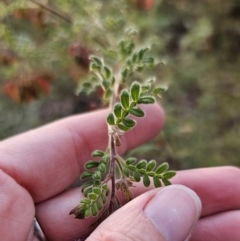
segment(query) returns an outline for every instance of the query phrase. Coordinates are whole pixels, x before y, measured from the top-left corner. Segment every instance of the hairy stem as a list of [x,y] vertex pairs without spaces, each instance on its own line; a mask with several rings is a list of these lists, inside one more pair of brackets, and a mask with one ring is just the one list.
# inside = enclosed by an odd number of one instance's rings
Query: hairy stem
[[[109,209],[110,213],[114,212],[114,208],[115,192],[115,168],[117,157],[116,143],[114,133],[114,132],[109,124],[108,128],[109,134],[109,139],[110,157],[110,176],[112,185],[111,196],[109,207]],[[109,104],[110,109],[112,112],[115,103],[116,103],[118,93],[120,84],[119,83],[119,76],[117,76],[117,79],[113,87],[113,91]]]
[[119,169],[121,173],[121,177],[124,178],[125,176],[123,172],[123,169],[121,164],[119,160],[116,158],[116,161],[118,165]]
[[114,140],[114,138],[113,134],[110,134],[110,152],[110,174],[112,186],[111,194],[111,198],[109,208],[110,213],[112,213],[114,211],[113,208],[115,196],[115,171],[116,155],[116,148]]

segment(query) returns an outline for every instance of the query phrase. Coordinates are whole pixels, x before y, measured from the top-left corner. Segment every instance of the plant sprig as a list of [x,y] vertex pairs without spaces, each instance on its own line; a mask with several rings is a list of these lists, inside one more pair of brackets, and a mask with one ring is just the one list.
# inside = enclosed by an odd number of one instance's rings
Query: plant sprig
[[91,188],[91,190],[84,199],[81,200],[79,205],[69,213],[71,214],[75,214],[75,217],[79,219],[83,219],[89,217],[90,215],[95,216],[97,216],[99,212],[103,209],[103,207],[106,203],[107,202],[107,198],[105,198],[109,195],[109,191],[110,192],[107,184],[105,184],[100,187],[95,187]]
[[[101,221],[121,206],[116,194],[116,190],[120,190],[125,196],[128,201],[133,198],[130,188],[134,186],[134,182],[138,182],[142,181],[144,186],[148,187],[152,182],[155,187],[160,187],[164,184],[165,186],[171,184],[169,180],[175,175],[175,171],[169,171],[167,162],[157,166],[156,161],[152,160],[148,162],[144,160],[137,161],[134,157],[124,160],[117,154],[117,147],[121,145],[121,136],[126,132],[134,128],[137,124],[136,118],[143,118],[145,113],[141,106],[143,104],[154,104],[160,93],[164,91],[164,88],[154,86],[154,79],[147,80],[144,84],[134,80],[128,89],[126,85],[126,77],[121,70],[120,76],[106,65],[104,60],[96,56],[91,56],[91,71],[99,85],[103,88],[104,94],[103,98],[111,103],[111,111],[108,115],[106,120],[108,125],[109,135],[109,144],[106,151],[96,150],[92,153],[92,157],[98,159],[88,161],[85,165],[86,170],[81,176],[82,180],[88,179],[82,186],[81,190],[85,197],[76,208],[71,211],[70,213],[81,219],[91,216],[96,216],[103,210],[97,222]],[[143,58],[148,48],[144,48],[139,51],[135,52],[130,49],[129,52],[130,58],[125,58],[126,62],[120,69],[124,71],[127,67],[132,73],[137,70],[140,65],[145,69],[149,67],[149,63],[154,63],[154,61],[145,61],[152,59],[151,57]],[[119,169],[121,176],[119,180],[116,180],[116,168]],[[125,87],[121,90],[118,88],[116,93],[116,86],[125,85]],[[84,88],[89,88],[93,87],[91,84],[87,85],[85,83]]]
[[120,104],[119,102],[114,105],[113,112],[108,115],[107,120],[108,124],[112,126],[117,126],[120,130],[124,131],[128,131],[132,129],[136,124],[136,121],[131,118],[126,118],[131,114],[137,117],[144,117],[145,115],[144,111],[140,108],[139,109],[138,104],[151,104],[155,103],[155,99],[154,97],[150,95],[146,95],[146,93],[138,82],[135,81],[131,86],[129,91],[126,89],[122,90],[121,94],[120,95]]
[[[77,218],[82,219],[92,216],[98,216],[95,223],[99,223],[110,215],[121,206],[116,190],[121,191],[128,202],[133,198],[131,188],[134,188],[134,184],[141,181],[145,187],[149,187],[151,183],[156,187],[166,186],[171,184],[170,180],[176,173],[170,170],[167,163],[158,164],[154,159],[149,161],[143,160],[138,161],[133,157],[124,160],[118,153],[118,147],[121,146],[121,136],[130,131],[137,125],[138,118],[144,118],[146,115],[142,107],[143,104],[154,104],[157,98],[161,98],[161,93],[166,90],[160,86],[155,86],[156,82],[154,77],[146,80],[145,82],[138,79],[136,73],[139,72],[143,73],[144,70],[153,68],[155,64],[154,56],[151,56],[149,47],[137,48],[131,34],[126,33],[127,38],[112,46],[100,52],[103,55],[94,55],[90,56],[90,76],[88,80],[79,85],[79,91],[89,93],[101,88],[103,92],[102,98],[105,103],[109,103],[110,110],[106,120],[108,127],[109,142],[105,151],[99,150],[95,150],[92,154],[93,160],[88,161],[85,165],[86,171],[81,175],[81,179],[85,181],[81,188],[85,198],[81,200],[79,205],[70,212]],[[117,173],[121,176],[117,180]]]
[[171,178],[176,175],[176,171],[170,171],[168,170],[169,166],[168,163],[164,163],[160,165],[157,168],[156,165],[157,165],[155,160],[152,160],[148,162],[146,160],[142,160],[135,164],[137,160],[134,158],[128,158],[125,163],[124,170],[123,168],[124,174],[128,177],[129,177],[136,182],[140,182],[142,176],[143,183],[145,187],[151,186],[150,185],[151,181],[151,177],[153,182],[153,183],[156,188],[162,186],[161,181],[162,179],[163,184],[166,186],[171,184],[169,180]]

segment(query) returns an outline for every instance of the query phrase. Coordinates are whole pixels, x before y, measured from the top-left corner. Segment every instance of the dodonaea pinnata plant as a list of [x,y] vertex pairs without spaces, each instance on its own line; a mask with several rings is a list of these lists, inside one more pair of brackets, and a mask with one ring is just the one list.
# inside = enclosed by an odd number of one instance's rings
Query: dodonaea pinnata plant
[[[142,181],[144,186],[148,187],[152,182],[155,187],[160,187],[163,185],[171,185],[169,179],[175,175],[175,171],[168,171],[169,167],[167,163],[157,164],[155,160],[138,160],[133,157],[125,159],[118,154],[118,147],[121,146],[121,137],[127,132],[132,130],[137,124],[137,118],[144,118],[145,114],[141,104],[154,104],[157,98],[161,98],[161,93],[166,89],[156,85],[156,80],[143,75],[144,71],[153,69],[156,64],[149,47],[137,47],[135,41],[136,31],[131,31],[125,27],[130,25],[126,22],[122,22],[126,17],[127,14],[122,6],[116,5],[120,8],[121,16],[113,17],[107,23],[111,25],[106,31],[106,23],[102,18],[98,18],[97,25],[98,30],[102,28],[102,32],[107,31],[106,35],[111,41],[107,41],[108,44],[113,40],[113,36],[119,31],[124,36],[119,42],[119,39],[112,44],[104,45],[104,48],[95,55],[90,56],[90,72],[88,80],[81,82],[78,91],[81,92],[90,93],[101,88],[103,101],[109,105],[109,113],[106,120],[108,127],[109,142],[106,150],[96,150],[92,152],[93,160],[89,160],[85,165],[85,172],[81,175],[81,179],[85,181],[81,188],[85,197],[81,200],[79,205],[72,210],[69,214],[74,214],[76,218],[82,219],[92,216],[98,216],[95,223],[99,223],[120,207],[121,204],[116,194],[116,190],[121,190],[128,202],[133,198],[131,190],[134,186],[134,183]],[[147,79],[142,80],[141,75]]]

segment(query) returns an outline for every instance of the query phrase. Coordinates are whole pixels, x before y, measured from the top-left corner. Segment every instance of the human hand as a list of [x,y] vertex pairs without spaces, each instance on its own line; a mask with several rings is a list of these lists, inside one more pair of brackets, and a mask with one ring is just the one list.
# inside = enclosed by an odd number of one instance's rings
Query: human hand
[[[0,236],[2,240],[36,241],[33,232],[32,221],[36,211],[37,218],[49,240],[71,241],[79,237],[87,236],[91,231],[90,226],[94,219],[77,220],[67,214],[76,205],[81,197],[79,189],[66,190],[69,185],[74,182],[83,170],[83,164],[89,159],[91,151],[96,148],[104,149],[107,141],[105,120],[106,110],[95,113],[72,117],[2,142],[0,146],[0,192],[0,224]],[[175,186],[162,189],[166,191],[155,189],[144,194],[135,199],[113,214],[98,227],[89,238],[89,240],[136,240],[165,240],[166,233],[151,223],[151,214],[149,219],[144,218],[149,204],[159,197],[162,199],[154,214],[161,212],[161,216],[171,202],[166,202],[166,198],[178,201],[177,210],[179,214],[184,212],[184,221],[167,227],[172,228],[171,234],[174,241],[183,240],[179,233],[185,227],[185,236],[190,231],[197,219],[200,209],[196,195],[187,188]],[[202,217],[198,223],[193,234],[193,241],[210,240],[222,240],[212,238],[221,223],[216,222],[217,215],[227,215],[227,220],[224,225],[228,224],[239,223],[239,211],[226,212],[239,209],[239,187],[234,185],[239,182],[239,170],[232,168],[216,168],[179,172],[173,183],[180,183],[194,189],[202,199],[203,206]],[[146,120],[138,122],[138,126],[131,133],[127,134],[121,148],[121,153],[146,141],[157,133],[163,125],[163,111],[156,106],[145,110],[155,114],[154,118],[147,118],[148,125],[145,125]],[[239,240],[238,231],[236,224],[230,229],[219,229],[220,236],[232,241]],[[136,196],[146,191],[143,187],[132,188]],[[210,217],[213,222],[212,228],[205,232],[205,227],[209,222]],[[137,131],[144,127],[144,132]],[[145,233],[146,227],[151,230]],[[228,174],[232,176],[231,181]],[[216,214],[225,211],[226,213]]]
[[[73,241],[76,237],[86,236],[90,231],[89,227],[94,220],[90,218],[83,221],[74,219],[74,217],[69,215],[69,211],[78,204],[81,197],[79,188],[65,191],[73,182],[77,180],[84,169],[84,163],[90,159],[91,152],[95,149],[102,149],[106,148],[108,140],[106,118],[109,111],[105,110],[87,114],[68,118],[46,126],[0,142],[0,240],[8,241],[13,240],[24,241],[37,240],[33,234],[33,219],[35,215],[49,240]],[[146,110],[148,117],[144,118],[146,120],[139,119],[137,128],[123,136],[122,144],[120,152],[123,152],[145,142],[158,133],[163,125],[164,117],[162,109],[156,106],[149,106]],[[155,113],[152,119],[150,113]],[[144,132],[138,131],[144,128]]]
[[[154,189],[146,192],[146,188],[140,185],[136,188],[132,189],[136,198],[114,213],[95,230],[90,237],[89,241],[106,240],[134,240],[145,241],[149,240],[168,241],[183,241],[187,240],[194,241],[240,241],[240,235],[239,229],[240,221],[240,171],[237,167],[225,167],[203,168],[184,171],[179,171],[176,176],[171,180],[174,185],[158,189]],[[194,190],[201,199],[202,207],[202,211],[199,204],[199,200],[195,193],[190,190]],[[200,219],[198,219],[200,213]]]

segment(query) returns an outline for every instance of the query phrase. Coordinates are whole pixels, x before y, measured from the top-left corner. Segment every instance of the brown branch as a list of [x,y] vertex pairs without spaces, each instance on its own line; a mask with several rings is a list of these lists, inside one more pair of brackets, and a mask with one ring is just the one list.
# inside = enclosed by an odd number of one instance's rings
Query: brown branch
[[114,140],[114,137],[112,133],[111,132],[109,140],[110,150],[110,173],[111,181],[112,185],[111,196],[109,207],[109,209],[110,213],[114,212],[114,208],[115,192],[115,163],[117,155],[116,152],[116,148]]
[[35,0],[28,0],[31,2],[37,5],[47,11],[59,17],[67,22],[71,24],[73,23],[71,18],[70,17],[65,15],[62,13],[61,13],[54,9],[50,8],[50,7],[38,2]]
[[116,149],[115,145],[114,138],[113,134],[110,134],[110,148],[111,146],[110,153],[110,174],[112,182],[112,193],[111,198],[114,198],[115,194],[115,169],[116,153]]

